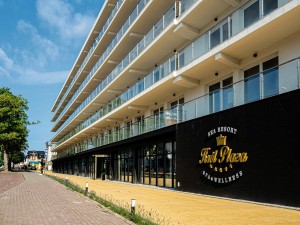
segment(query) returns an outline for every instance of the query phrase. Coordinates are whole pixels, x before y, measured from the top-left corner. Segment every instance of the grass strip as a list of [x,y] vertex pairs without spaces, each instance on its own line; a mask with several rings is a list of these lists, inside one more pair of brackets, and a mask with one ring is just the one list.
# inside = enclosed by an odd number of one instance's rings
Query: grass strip
[[74,184],[68,180],[67,182],[65,179],[54,176],[47,174],[45,175],[48,176],[48,177],[64,185],[69,188],[69,189],[80,193],[84,195],[97,202],[103,206],[129,220],[139,225],[156,225],[158,224],[154,222],[147,218],[145,218],[137,213],[131,213],[131,211],[115,204],[101,197],[100,197],[93,191],[86,193],[84,189],[75,184]]

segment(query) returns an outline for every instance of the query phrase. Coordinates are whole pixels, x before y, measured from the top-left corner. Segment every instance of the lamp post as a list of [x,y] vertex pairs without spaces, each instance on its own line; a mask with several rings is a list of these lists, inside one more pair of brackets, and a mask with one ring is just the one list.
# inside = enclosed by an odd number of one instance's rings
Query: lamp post
[[135,214],[133,213],[135,213],[135,209],[136,201],[133,197],[131,200],[131,213]]
[[86,184],[85,188],[86,186],[85,190],[85,194],[89,193],[88,192],[88,182],[86,182]]

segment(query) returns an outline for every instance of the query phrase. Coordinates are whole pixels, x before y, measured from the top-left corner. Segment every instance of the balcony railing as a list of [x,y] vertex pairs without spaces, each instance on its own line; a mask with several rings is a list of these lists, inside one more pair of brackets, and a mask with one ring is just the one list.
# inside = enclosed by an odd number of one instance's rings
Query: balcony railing
[[[79,95],[82,90],[92,78],[95,74],[97,70],[101,67],[107,58],[107,56],[111,53],[114,48],[119,42],[125,33],[136,19],[137,17],[143,10],[150,0],[141,0],[138,4],[122,27],[106,49],[92,69],[87,76],[73,95],[64,109],[60,114],[60,115],[57,120],[58,121],[59,121],[65,112],[74,101],[78,95]],[[81,71],[80,69],[79,74]]]
[[[124,127],[112,131],[108,134],[104,134],[94,138],[87,139],[82,142],[67,148],[67,150],[59,154],[58,158],[109,144],[120,141],[169,126],[197,118],[248,103],[246,95],[258,96],[250,102],[257,101],[284,93],[295,90],[300,89],[300,57],[277,66],[273,67],[242,80],[187,102],[170,109],[168,109],[158,114],[145,118],[140,121]],[[266,91],[266,81],[278,81],[277,90],[273,90],[272,94],[268,91]],[[251,93],[245,88],[249,82],[251,82]],[[258,88],[253,88],[255,86]],[[259,93],[254,93],[256,91]]]
[[[72,80],[71,84],[68,87],[54,113],[58,113],[57,112],[64,101],[69,92],[71,88],[74,84],[78,77],[82,71],[88,60],[92,54],[98,43],[103,36],[113,18],[116,14],[123,2],[122,0],[118,0],[118,1],[115,6],[107,20],[105,24],[102,28],[91,48],[88,53],[83,62],[76,73],[76,74]],[[66,110],[66,107],[65,108]],[[61,114],[62,116],[62,113]]]
[[104,106],[104,107],[91,117],[81,124],[74,129],[58,141],[57,144],[60,144],[66,140],[73,136],[93,123],[104,116],[122,105],[134,97],[141,93],[160,80],[165,77],[172,73],[175,69],[175,55],[162,64],[149,73],[149,74],[140,80],[123,93],[108,104]]
[[[208,52],[212,49],[224,42],[230,38],[236,35],[254,23],[262,19],[268,14],[288,2],[290,0],[276,0],[272,1],[266,0],[259,0],[253,1],[253,0],[243,5],[230,15],[211,28],[206,32],[189,45],[179,52],[179,69],[182,68],[196,59],[197,59]],[[187,5],[192,5],[193,0],[189,0],[185,2],[189,4]]]
[[[104,81],[99,84],[99,85],[89,96],[71,115],[59,128],[56,133],[58,133],[72,120],[81,112],[83,108],[89,104],[95,97],[99,95],[100,92],[117,77],[118,77],[131,62],[136,59],[141,52],[165,29],[172,21],[174,17],[174,6],[172,6],[163,16],[152,28],[136,46],[129,53],[116,67],[105,79]],[[68,103],[72,102],[81,90],[86,84],[100,66],[97,62],[96,67],[94,67],[91,72],[88,76],[83,82],[80,88],[76,92],[72,98]],[[107,55],[102,60],[106,59]]]
[[180,7],[179,9],[180,15],[184,14],[189,9],[197,2],[199,1],[197,0],[181,0],[180,3]]
[[[269,9],[265,12],[269,13],[277,8],[273,5],[269,6],[263,4],[265,0],[257,0],[255,1],[251,1],[237,9],[232,15],[238,13],[239,17],[235,16],[230,16],[222,21],[184,49],[178,53],[178,58],[176,54],[170,58],[168,67],[173,68],[170,70],[172,72],[176,65],[175,60],[177,60],[179,68],[181,68],[207,52],[210,49],[208,48],[206,52],[201,50],[205,46],[203,40],[210,39],[214,41],[207,41],[207,47],[211,47],[221,43],[216,42],[216,40],[214,32],[222,28],[222,34],[223,40],[226,33],[228,34],[228,38],[233,36],[231,26],[233,20],[241,20],[240,16],[242,11],[246,10],[254,6],[258,2],[260,3],[259,6],[264,6],[264,10]],[[139,48],[139,43],[123,60],[112,72],[93,92],[73,113],[64,123],[61,127],[57,132],[57,133],[71,121],[77,115],[81,112],[84,107],[88,104],[111,82],[116,78],[131,61],[131,53],[137,51],[136,57],[141,50],[145,48]],[[124,101],[119,100],[119,96],[118,98],[114,100],[97,113],[70,132],[58,141],[59,144],[71,137],[86,127],[90,125],[95,121],[102,117],[116,108],[120,106],[120,101],[123,105]],[[147,37],[152,36],[152,40],[156,37],[154,33],[160,33],[154,30],[162,26],[159,25],[163,23],[163,28],[167,26],[171,21],[171,15],[174,10],[174,7],[171,7],[163,17],[159,21],[148,33],[140,42],[144,47],[148,45]],[[156,78],[148,78],[144,78],[144,82],[148,84],[147,79],[152,79],[156,80]],[[151,72],[153,77],[159,69],[155,69],[155,70]],[[263,10],[259,8],[259,12],[261,12],[261,15],[260,20],[264,14],[263,15]],[[235,35],[236,34],[243,29],[234,31]],[[226,29],[227,25],[229,32],[225,32]],[[133,86],[139,86],[137,82],[137,84]],[[247,17],[245,21],[248,21]],[[283,0],[286,2],[288,0]],[[282,5],[284,3],[281,1]],[[278,3],[276,6],[278,7]]]

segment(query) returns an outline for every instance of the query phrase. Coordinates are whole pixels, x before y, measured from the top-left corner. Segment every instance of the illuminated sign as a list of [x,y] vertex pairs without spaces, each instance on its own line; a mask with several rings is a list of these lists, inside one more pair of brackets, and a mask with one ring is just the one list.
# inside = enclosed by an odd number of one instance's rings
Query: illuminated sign
[[202,174],[206,179],[216,183],[228,183],[236,180],[243,176],[243,173],[241,169],[239,169],[248,159],[248,152],[237,152],[233,150],[228,142],[228,137],[234,137],[237,133],[237,129],[231,127],[223,126],[215,129],[210,130],[208,133],[208,137],[211,141],[209,146],[202,148],[200,155],[199,164],[203,165],[207,168],[202,171]]

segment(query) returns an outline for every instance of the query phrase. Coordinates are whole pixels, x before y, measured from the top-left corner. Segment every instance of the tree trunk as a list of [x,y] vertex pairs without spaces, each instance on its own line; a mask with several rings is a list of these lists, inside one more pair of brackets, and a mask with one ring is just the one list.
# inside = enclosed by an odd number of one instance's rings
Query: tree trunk
[[5,148],[3,152],[4,154],[4,165],[5,171],[8,171],[9,167],[8,166],[9,162],[8,164],[8,152]]

